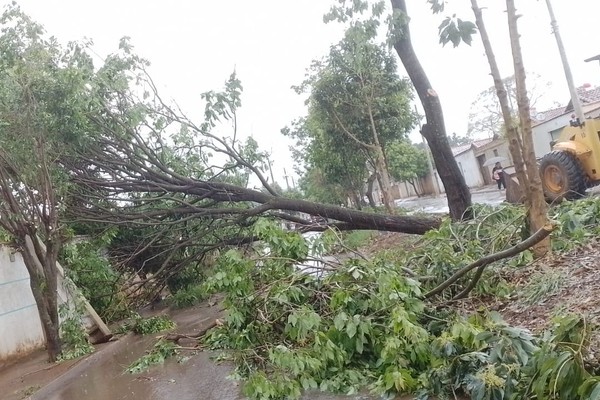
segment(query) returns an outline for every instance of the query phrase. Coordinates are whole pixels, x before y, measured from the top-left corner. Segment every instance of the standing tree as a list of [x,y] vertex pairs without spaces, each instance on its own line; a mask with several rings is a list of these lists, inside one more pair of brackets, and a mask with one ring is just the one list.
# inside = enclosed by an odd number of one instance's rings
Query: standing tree
[[358,146],[351,138],[343,134],[338,134],[333,125],[317,112],[311,112],[309,116],[294,122],[291,127],[287,127],[282,130],[283,134],[297,140],[291,150],[299,172],[303,177],[301,184],[309,199],[332,204],[341,204],[346,203],[346,199],[351,198],[356,208],[360,209],[364,184],[367,174],[368,155],[366,151]]
[[[405,0],[391,0],[393,11],[391,40],[415,88],[425,112],[426,122],[421,128],[421,132],[428,142],[438,172],[445,189],[451,218],[457,220],[470,216],[469,208],[471,204],[471,195],[451,150],[446,133],[441,102],[437,93],[433,88],[417,56],[412,44],[409,25],[410,21]],[[468,29],[468,25],[463,28]]]
[[[389,43],[393,45],[418,95],[425,112],[426,122],[421,128],[421,132],[428,143],[437,169],[445,189],[451,218],[457,220],[470,217],[471,195],[468,187],[453,155],[446,134],[442,108],[438,94],[433,88],[417,56],[412,44],[409,25],[410,21],[405,0],[391,0],[392,14],[388,19],[390,33],[388,39]],[[363,23],[371,28],[371,33],[375,35],[379,24],[379,20],[384,13],[386,1],[381,0],[373,3],[363,0],[339,0],[340,5],[332,7],[331,11],[325,16],[325,21],[336,20],[343,22],[350,20],[356,16],[371,10],[372,17],[366,19]],[[463,26],[467,29],[468,25]]]
[[[526,75],[523,62],[517,26],[517,18],[514,0],[507,0],[508,22],[514,68],[514,77],[519,126],[517,125],[506,86],[501,76],[483,19],[481,10],[478,5],[476,0],[470,0],[488,60],[496,91],[509,144],[509,149],[514,162],[517,178],[525,194],[525,202],[528,210],[530,230],[533,234],[544,227],[547,222],[547,205],[545,201],[533,146],[530,109],[526,83]],[[450,42],[456,47],[463,41],[470,45],[471,39],[471,29],[461,30],[459,21],[448,17],[444,22],[440,41],[444,44]],[[546,238],[534,246],[534,252],[538,257],[550,250],[550,238]],[[443,0],[430,0],[434,5],[433,10],[438,12],[443,10]]]
[[59,335],[57,258],[64,239],[63,227],[59,217],[66,201],[67,178],[57,161],[65,155],[70,145],[79,140],[78,135],[89,130],[84,117],[88,97],[85,86],[93,72],[91,61],[75,43],[63,50],[53,39],[45,40],[43,28],[32,21],[14,5],[7,8],[0,20],[3,27],[0,43],[0,169],[0,224],[22,256],[30,277],[30,285],[37,307],[46,342],[49,361],[55,361],[61,352],[61,343]]
[[344,38],[338,45],[333,47],[325,61],[314,65],[312,74],[302,86],[303,89],[310,88],[309,113],[319,120],[327,135],[342,135],[354,143],[354,147],[372,157],[374,170],[379,181],[385,207],[389,213],[393,213],[394,205],[385,152],[386,143],[394,139],[401,139],[412,126],[414,122],[414,115],[410,108],[410,92],[407,82],[399,78],[396,72],[396,63],[383,46],[374,44],[369,26],[358,23],[348,29]]
[[420,195],[417,185],[418,180],[425,177],[429,172],[427,157],[425,150],[421,149],[407,141],[395,141],[388,145],[387,150],[388,161],[391,175],[398,181],[410,183],[419,197]]
[[[523,179],[522,186],[525,192],[531,232],[535,232],[542,228],[548,222],[547,211],[547,206],[544,195],[534,150],[529,99],[527,94],[526,77],[518,31],[516,8],[513,0],[506,0],[508,16],[508,22],[514,66],[517,95],[517,101],[520,123],[520,140],[516,143],[521,145],[521,152],[525,167],[526,179]],[[537,256],[545,255],[550,249],[550,236],[534,246],[534,251]]]

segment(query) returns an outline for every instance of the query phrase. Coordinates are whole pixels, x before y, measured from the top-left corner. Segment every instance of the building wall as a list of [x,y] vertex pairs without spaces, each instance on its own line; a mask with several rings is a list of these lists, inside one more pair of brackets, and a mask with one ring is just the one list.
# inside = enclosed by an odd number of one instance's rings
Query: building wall
[[[509,149],[507,140],[495,140],[488,145],[480,149],[477,149],[475,153],[476,158],[484,156],[485,160],[488,160],[494,157],[503,157],[507,160],[500,162],[504,168],[514,165]],[[484,184],[493,184],[494,182],[491,177],[494,165],[484,166],[479,167],[480,173],[484,175],[482,178]],[[478,167],[480,164],[478,160]]]
[[[540,158],[551,151],[550,142],[553,140],[552,135],[552,131],[557,133],[562,130],[565,126],[569,125],[571,112],[545,122],[533,127],[532,132],[534,144],[534,150],[537,158]],[[598,118],[600,115],[600,110],[598,104],[592,104],[584,107],[584,112],[587,118]]]
[[[44,347],[45,339],[35,300],[31,291],[29,275],[21,254],[6,246],[0,246],[0,363],[5,360],[22,356],[27,354],[34,350]],[[99,317],[83,297],[71,281],[64,277],[64,271],[61,265],[57,263],[58,275],[58,301],[59,305],[67,304],[68,311],[79,314],[82,310],[74,311],[82,305],[85,310],[81,316],[83,326],[89,333],[97,329]]]
[[484,183],[477,160],[474,153],[472,149],[465,152],[455,156],[456,161],[468,187],[478,187],[484,185]]
[[571,115],[567,114],[533,127],[532,132],[534,144],[534,150],[537,158],[539,158],[551,151],[550,141],[552,141],[551,132],[558,130],[560,130],[569,124],[570,116]]
[[29,275],[20,253],[12,253],[12,250],[6,247],[0,247],[0,361],[26,354],[35,349],[42,347],[45,343],[37,309],[30,287]]

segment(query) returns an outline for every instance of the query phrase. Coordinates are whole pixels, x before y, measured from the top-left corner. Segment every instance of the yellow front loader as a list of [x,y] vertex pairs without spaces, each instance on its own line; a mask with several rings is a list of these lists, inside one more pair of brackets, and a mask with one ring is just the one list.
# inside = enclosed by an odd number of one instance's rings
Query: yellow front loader
[[587,119],[584,123],[565,127],[559,138],[553,146],[551,152],[543,156],[540,165],[540,171],[544,194],[549,201],[553,201],[565,199],[574,199],[582,196],[587,188],[600,183],[600,120],[594,119]]

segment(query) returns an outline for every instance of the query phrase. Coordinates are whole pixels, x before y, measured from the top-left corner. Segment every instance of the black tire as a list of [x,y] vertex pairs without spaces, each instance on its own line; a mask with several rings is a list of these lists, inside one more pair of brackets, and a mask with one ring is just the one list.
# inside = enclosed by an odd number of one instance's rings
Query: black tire
[[543,156],[540,165],[540,174],[545,197],[550,202],[560,201],[564,199],[570,200],[580,198],[585,194],[586,186],[586,176],[577,158],[571,153],[564,151],[553,151]]

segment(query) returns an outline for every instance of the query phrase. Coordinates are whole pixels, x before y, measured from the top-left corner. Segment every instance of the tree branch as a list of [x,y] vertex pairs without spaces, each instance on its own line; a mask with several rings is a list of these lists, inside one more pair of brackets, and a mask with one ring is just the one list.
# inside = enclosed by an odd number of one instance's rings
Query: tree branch
[[471,282],[462,292],[458,294],[455,298],[461,298],[465,296],[470,292],[477,282],[484,268],[490,264],[496,261],[513,256],[535,245],[547,237],[555,229],[555,225],[551,223],[547,223],[535,233],[525,240],[510,248],[484,257],[462,268],[456,272],[449,278],[435,288],[425,294],[423,298],[430,298],[442,292],[469,272],[476,268],[480,269]]

